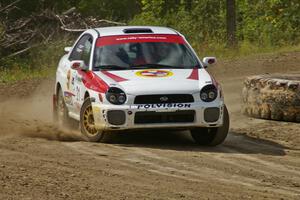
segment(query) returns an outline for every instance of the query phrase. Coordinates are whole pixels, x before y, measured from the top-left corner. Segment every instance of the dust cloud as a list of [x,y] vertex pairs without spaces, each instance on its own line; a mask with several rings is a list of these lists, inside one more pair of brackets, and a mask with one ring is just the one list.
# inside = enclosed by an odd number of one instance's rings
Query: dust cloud
[[[44,138],[49,140],[70,141],[74,141],[81,140],[80,135],[77,131],[58,128],[53,122],[52,107],[52,97],[51,99],[53,85],[51,80],[41,81],[41,83],[36,87],[35,91],[31,95],[31,91],[22,91],[28,95],[19,97],[14,95],[9,94],[10,98],[6,99],[2,96],[3,101],[0,105],[0,136],[7,136],[16,134],[21,136],[34,137]],[[23,90],[27,90],[24,87]]]

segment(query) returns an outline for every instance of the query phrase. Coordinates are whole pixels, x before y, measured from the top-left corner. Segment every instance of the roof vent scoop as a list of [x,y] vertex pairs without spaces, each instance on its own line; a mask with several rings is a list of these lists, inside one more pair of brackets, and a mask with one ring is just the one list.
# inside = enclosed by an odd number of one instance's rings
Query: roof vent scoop
[[136,33],[153,33],[153,31],[151,29],[147,28],[127,28],[129,29],[124,29],[123,32],[127,34]]

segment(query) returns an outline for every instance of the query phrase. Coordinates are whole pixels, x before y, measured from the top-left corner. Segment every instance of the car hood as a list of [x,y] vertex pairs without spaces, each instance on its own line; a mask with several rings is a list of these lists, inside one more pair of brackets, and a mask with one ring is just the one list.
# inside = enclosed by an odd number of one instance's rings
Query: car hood
[[208,84],[212,84],[213,82],[211,77],[208,72],[204,69],[144,69],[142,70],[121,70],[117,71],[115,70],[99,71],[94,73],[98,76],[111,87],[119,87],[124,90],[125,93],[134,95],[139,94],[155,94],[194,93],[199,92],[202,87]]

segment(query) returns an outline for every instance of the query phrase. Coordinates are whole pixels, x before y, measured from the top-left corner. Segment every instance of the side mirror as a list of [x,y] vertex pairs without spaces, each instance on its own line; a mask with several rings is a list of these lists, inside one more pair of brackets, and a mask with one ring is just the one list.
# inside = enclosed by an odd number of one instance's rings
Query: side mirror
[[88,70],[88,66],[85,65],[84,61],[80,60],[75,60],[71,61],[71,68],[75,70],[82,69],[83,71],[87,71]]
[[217,61],[215,57],[204,57],[203,59],[203,63],[205,68],[211,65],[216,63],[216,61]]
[[72,49],[72,47],[65,47],[64,49],[65,53],[69,53]]

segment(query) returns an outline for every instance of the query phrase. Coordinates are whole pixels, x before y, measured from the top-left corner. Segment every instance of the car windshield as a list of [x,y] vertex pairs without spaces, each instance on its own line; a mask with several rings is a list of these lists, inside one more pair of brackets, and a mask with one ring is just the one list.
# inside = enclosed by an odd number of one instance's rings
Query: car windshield
[[94,70],[108,69],[113,70],[143,69],[148,68],[172,68],[177,69],[194,68],[200,66],[197,59],[193,53],[187,45],[183,43],[169,42],[164,42],[160,41],[158,42],[123,42],[119,44],[100,45],[96,45],[94,60]]

